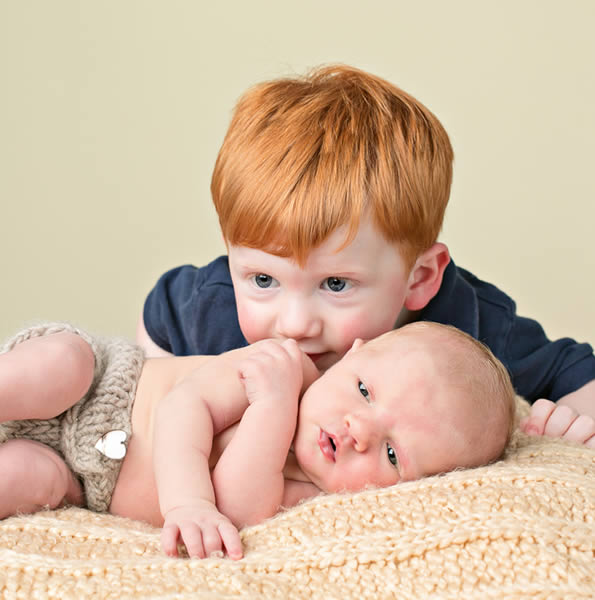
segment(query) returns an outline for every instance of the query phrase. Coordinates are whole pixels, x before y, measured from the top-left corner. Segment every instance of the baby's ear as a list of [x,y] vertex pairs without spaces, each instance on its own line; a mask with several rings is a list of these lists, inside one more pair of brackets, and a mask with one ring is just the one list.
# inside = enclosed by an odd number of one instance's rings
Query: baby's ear
[[353,351],[355,351],[366,343],[360,338],[356,338],[353,343],[351,347],[347,352],[346,354],[348,354]]

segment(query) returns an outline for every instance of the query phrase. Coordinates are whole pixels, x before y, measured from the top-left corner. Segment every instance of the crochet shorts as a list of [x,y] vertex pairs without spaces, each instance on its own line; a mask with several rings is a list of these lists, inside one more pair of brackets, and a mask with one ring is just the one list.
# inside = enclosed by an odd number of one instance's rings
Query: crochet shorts
[[110,431],[119,430],[125,432],[126,442],[131,436],[131,412],[138,380],[144,361],[144,354],[141,348],[123,339],[95,337],[67,323],[48,323],[27,328],[8,340],[0,349],[0,353],[6,352],[27,339],[65,331],[73,332],[79,335],[92,347],[95,357],[95,365],[93,381],[86,395],[73,406],[56,417],[50,419],[11,421],[0,424],[0,443],[16,438],[30,439],[46,444],[58,452],[84,487],[87,508],[105,513],[108,509],[123,459],[110,458],[96,448],[96,444]]

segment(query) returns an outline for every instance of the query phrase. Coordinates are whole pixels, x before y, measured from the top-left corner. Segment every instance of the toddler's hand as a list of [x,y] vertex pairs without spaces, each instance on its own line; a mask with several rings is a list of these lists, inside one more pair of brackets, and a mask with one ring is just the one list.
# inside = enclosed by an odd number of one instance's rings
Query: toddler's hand
[[167,555],[174,557],[178,556],[177,547],[178,539],[184,543],[190,557],[206,558],[210,556],[215,552],[221,552],[225,549],[229,557],[235,560],[242,558],[243,554],[241,540],[237,529],[228,518],[221,514],[213,504],[205,500],[200,504],[189,506],[182,506],[171,509],[164,516],[165,520],[161,535],[161,542],[162,548]]
[[303,380],[302,353],[294,339],[289,339],[280,344],[273,340],[259,342],[254,352],[239,365],[239,373],[250,404],[260,400],[268,400],[277,403],[285,400],[297,404]]
[[546,399],[539,399],[532,405],[530,415],[520,422],[520,430],[529,435],[542,435],[561,438],[567,440],[581,443],[590,448],[595,448],[595,419],[587,415],[580,415],[570,407],[563,405],[558,405]]

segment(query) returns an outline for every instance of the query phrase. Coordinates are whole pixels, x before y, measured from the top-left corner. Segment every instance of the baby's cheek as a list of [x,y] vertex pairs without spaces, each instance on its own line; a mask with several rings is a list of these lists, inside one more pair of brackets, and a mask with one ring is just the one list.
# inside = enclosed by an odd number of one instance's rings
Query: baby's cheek
[[[387,485],[382,477],[379,473],[378,465],[370,461],[365,463],[361,461],[351,465],[348,474],[346,474],[343,486],[349,490],[355,492],[364,490],[367,486],[384,487]],[[337,486],[339,492],[342,486]]]

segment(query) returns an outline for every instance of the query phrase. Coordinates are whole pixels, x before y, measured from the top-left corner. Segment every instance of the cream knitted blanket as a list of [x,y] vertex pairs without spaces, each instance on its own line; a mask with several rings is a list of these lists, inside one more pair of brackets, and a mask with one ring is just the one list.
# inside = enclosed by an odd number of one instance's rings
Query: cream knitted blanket
[[556,440],[530,438],[517,432],[504,459],[488,467],[451,473],[376,491],[318,497],[242,532],[246,557],[237,563],[226,559],[189,560],[165,558],[159,548],[159,531],[138,522],[72,508],[7,519],[0,523],[0,588],[4,598],[266,598],[292,599],[399,598],[424,599],[595,598],[595,451]]

